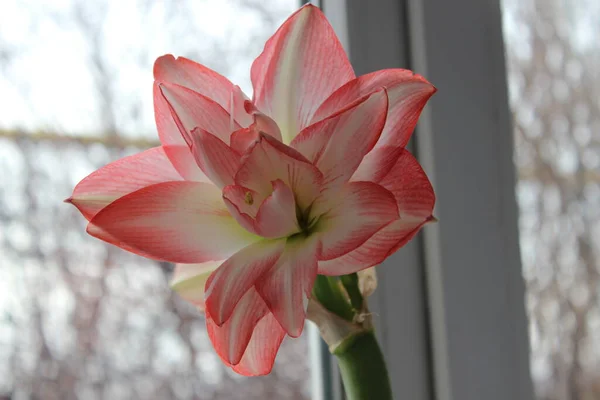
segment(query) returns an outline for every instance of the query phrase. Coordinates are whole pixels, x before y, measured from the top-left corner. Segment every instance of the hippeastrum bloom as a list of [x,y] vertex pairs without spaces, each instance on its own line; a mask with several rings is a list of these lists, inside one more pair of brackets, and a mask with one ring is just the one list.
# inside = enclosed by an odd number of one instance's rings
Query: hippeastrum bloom
[[206,67],[188,60],[167,55],[159,58],[154,65],[154,93],[155,115],[161,145],[105,166],[79,182],[69,200],[89,221],[87,233],[131,252],[154,259],[178,263],[172,287],[205,312],[208,334],[222,360],[244,375],[268,374],[283,336],[299,337],[303,329],[306,309],[316,275],[345,275],[379,264],[409,240],[431,218],[435,199],[430,183],[417,161],[405,148],[424,105],[436,89],[422,77],[403,69],[388,69],[356,77],[335,33],[319,9],[307,4],[291,16],[266,43],[264,50],[252,64],[251,76],[254,92],[251,102],[231,81]]

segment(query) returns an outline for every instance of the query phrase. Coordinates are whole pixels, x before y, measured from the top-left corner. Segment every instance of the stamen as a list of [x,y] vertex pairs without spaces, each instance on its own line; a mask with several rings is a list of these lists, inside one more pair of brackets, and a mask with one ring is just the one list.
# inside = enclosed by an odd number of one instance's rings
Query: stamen
[[245,193],[245,198],[244,200],[246,204],[251,205],[252,205],[254,201],[253,198],[252,193],[248,191],[248,192]]

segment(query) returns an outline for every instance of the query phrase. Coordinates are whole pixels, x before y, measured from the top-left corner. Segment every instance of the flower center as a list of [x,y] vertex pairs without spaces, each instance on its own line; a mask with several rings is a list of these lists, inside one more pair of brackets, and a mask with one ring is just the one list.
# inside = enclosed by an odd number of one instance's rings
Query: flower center
[[296,215],[300,232],[308,236],[318,220],[318,217],[311,217],[310,215],[311,207],[303,211],[297,204],[296,207]]

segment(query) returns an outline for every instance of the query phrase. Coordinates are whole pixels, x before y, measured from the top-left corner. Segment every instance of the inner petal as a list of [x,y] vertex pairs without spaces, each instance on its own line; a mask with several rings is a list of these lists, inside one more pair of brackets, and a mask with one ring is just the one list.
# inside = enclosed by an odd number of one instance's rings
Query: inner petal
[[223,194],[224,201],[231,213],[241,225],[249,231],[266,238],[278,238],[287,237],[301,231],[296,216],[296,204],[292,190],[281,180],[272,181],[272,192],[259,203],[263,196],[254,190],[235,185],[226,187]]
[[268,196],[273,190],[272,182],[280,180],[292,190],[295,201],[301,211],[307,210],[320,192],[323,179],[322,173],[303,156],[297,151],[267,135],[261,134],[243,162],[234,179],[236,184]]

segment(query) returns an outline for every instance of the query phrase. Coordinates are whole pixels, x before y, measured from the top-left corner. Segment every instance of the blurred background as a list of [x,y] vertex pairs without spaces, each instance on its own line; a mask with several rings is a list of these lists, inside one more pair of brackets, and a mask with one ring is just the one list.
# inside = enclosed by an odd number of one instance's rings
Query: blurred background
[[538,400],[600,400],[600,78],[600,2],[596,0],[503,0],[505,37],[510,101],[513,112],[515,145],[514,159],[518,178],[516,190],[520,213],[520,237],[523,271],[527,287],[526,306],[528,314],[531,349],[531,370]]
[[295,0],[281,0],[267,4],[260,0],[214,0],[198,1],[126,0],[116,1],[94,0],[1,0],[0,13],[0,399],[83,400],[178,399],[307,399],[310,395],[309,369],[306,338],[285,341],[271,376],[246,380],[223,366],[213,350],[206,333],[203,319],[194,308],[172,294],[166,282],[171,267],[138,257],[89,237],[85,232],[85,221],[72,206],[62,203],[80,179],[109,162],[158,144],[152,105],[152,65],[157,56],[167,53],[186,56],[221,72],[250,94],[249,67],[277,26],[298,7]]
[[[166,281],[171,268],[131,255],[85,235],[85,220],[73,208],[62,203],[79,180],[105,163],[158,144],[152,111],[152,63],[157,56],[168,53],[192,58],[226,75],[250,96],[249,67],[269,36],[298,5],[298,0],[177,0],[122,0],[114,3],[107,0],[2,0],[0,7],[0,399],[234,399],[265,398],[301,400],[310,398],[310,375],[307,338],[285,341],[271,376],[245,380],[224,368],[210,346],[201,315],[170,292]],[[600,3],[596,0],[502,0],[510,100],[514,115],[515,157],[523,271],[527,286],[526,305],[530,323],[532,373],[538,400],[600,400],[600,64]]]

